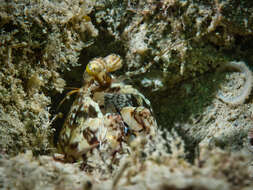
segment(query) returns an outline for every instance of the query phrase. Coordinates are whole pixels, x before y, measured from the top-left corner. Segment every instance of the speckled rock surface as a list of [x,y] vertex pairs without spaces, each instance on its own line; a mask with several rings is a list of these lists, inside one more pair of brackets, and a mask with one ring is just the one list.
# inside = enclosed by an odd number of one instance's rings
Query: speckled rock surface
[[252,167],[249,165],[250,157],[246,152],[230,153],[218,149],[212,150],[205,146],[200,147],[199,157],[195,161],[194,165],[189,163],[183,159],[185,151],[181,140],[177,137],[170,140],[172,151],[170,155],[164,152],[164,147],[158,148],[154,154],[148,156],[143,160],[143,150],[139,149],[130,157],[122,159],[121,167],[113,177],[104,176],[99,174],[91,176],[79,169],[78,164],[67,164],[61,163],[48,156],[44,156],[34,157],[31,152],[19,155],[10,159],[1,158],[0,165],[0,187],[3,189],[68,189],[70,188],[75,190],[82,189],[98,190],[101,189],[155,189],[173,189],[177,190],[186,189],[203,189],[214,190],[218,189],[225,190],[234,190],[239,189],[248,190],[252,188]]
[[67,1],[59,2],[43,1],[39,2],[25,1],[14,2],[0,2],[1,27],[0,36],[0,95],[1,125],[1,141],[0,146],[2,151],[12,155],[28,149],[32,149],[38,153],[49,153],[52,148],[49,144],[49,137],[52,133],[52,129],[50,125],[50,104],[52,104],[51,97],[58,93],[62,92],[65,85],[65,81],[60,74],[61,71],[68,70],[72,67],[78,65],[78,58],[80,51],[84,48],[87,43],[84,38],[90,38],[97,35],[97,31],[94,27],[91,22],[87,20],[88,16],[85,16],[91,11],[92,2],[87,2],[82,4],[78,1],[69,2]]
[[[253,60],[252,51],[253,3],[249,0],[237,1],[214,0],[174,0],[156,1],[150,0],[140,1],[98,0],[100,1],[69,0],[19,1],[0,1],[0,177],[0,188],[7,189],[87,189],[129,189],[140,188],[163,189],[169,188],[180,189],[252,189],[252,170],[250,166],[252,156],[248,149],[247,134],[253,123],[253,104],[251,95],[242,105],[231,106],[219,100],[216,95],[221,91],[227,95],[235,96],[241,93],[242,87],[245,83],[244,74],[239,72],[216,72],[217,68],[229,61],[244,61],[250,69]],[[86,65],[93,57],[103,57],[112,53],[119,54],[123,60],[123,68],[115,73],[116,79],[130,83],[141,91],[150,101],[160,129],[169,130],[157,135],[157,152],[148,152],[151,149],[137,146],[135,154],[121,161],[122,167],[116,168],[111,175],[95,174],[90,175],[79,169],[82,163],[62,163],[53,159],[52,154],[56,152],[55,146],[59,133],[72,101],[65,101],[58,111],[57,106],[66,94],[65,87],[77,88],[83,86],[83,73]],[[176,131],[180,137],[173,138],[169,131]],[[63,112],[63,119],[55,118],[58,112]],[[157,173],[155,181],[150,180],[154,173]],[[169,135],[169,140],[163,137]]]

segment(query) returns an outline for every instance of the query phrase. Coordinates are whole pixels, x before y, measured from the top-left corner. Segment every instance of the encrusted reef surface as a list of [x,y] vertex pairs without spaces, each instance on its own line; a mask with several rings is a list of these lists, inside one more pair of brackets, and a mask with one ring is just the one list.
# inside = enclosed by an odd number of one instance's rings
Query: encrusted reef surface
[[[253,181],[251,143],[247,139],[247,134],[253,123],[253,102],[250,93],[252,82],[246,79],[252,79],[251,72],[253,35],[253,3],[249,0],[238,1],[234,0],[166,0],[162,1],[146,0],[122,0],[62,0],[20,0],[16,1],[0,1],[0,189],[185,189],[253,189]],[[116,54],[121,57],[123,66],[115,74],[115,79],[106,72],[98,73],[99,82],[107,81],[125,86],[131,84],[133,93],[139,89],[141,97],[146,97],[152,105],[148,113],[152,113],[158,124],[158,131],[151,139],[140,138],[134,133],[123,127],[123,134],[131,139],[122,147],[124,154],[115,164],[114,156],[119,155],[118,148],[112,156],[112,162],[104,169],[96,169],[105,162],[99,151],[95,154],[102,160],[95,160],[96,168],[87,168],[84,161],[89,154],[84,153],[81,160],[66,161],[58,152],[56,147],[64,120],[70,110],[73,98],[61,102],[70,88],[76,88],[72,92],[81,92],[76,90],[88,82],[83,76],[87,63],[96,57],[104,57],[110,54]],[[113,147],[118,140],[105,129],[105,141],[96,142],[96,151],[106,142]],[[127,126],[121,110],[116,110],[112,117],[118,118],[118,126]],[[100,93],[111,93],[112,87],[99,88]],[[100,105],[99,99],[90,95],[92,105]],[[228,72],[226,67],[233,68],[237,72]],[[80,115],[80,123],[85,123],[84,116]],[[69,145],[71,150],[76,148],[74,143]],[[230,104],[228,100],[236,100],[234,104]],[[88,115],[94,113],[88,109]],[[135,120],[140,121],[143,115]],[[93,150],[87,150],[94,155]],[[96,132],[100,139],[101,134]],[[220,94],[224,95],[222,100]]]

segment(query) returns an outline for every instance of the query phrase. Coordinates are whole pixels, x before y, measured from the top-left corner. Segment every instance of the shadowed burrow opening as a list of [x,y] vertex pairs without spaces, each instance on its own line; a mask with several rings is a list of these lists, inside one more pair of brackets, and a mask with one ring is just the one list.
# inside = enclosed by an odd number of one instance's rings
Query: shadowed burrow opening
[[[193,162],[195,158],[199,143],[203,137],[193,138],[191,134],[187,131],[188,127],[185,127],[185,125],[194,127],[194,121],[198,121],[204,124],[204,120],[202,122],[203,115],[207,113],[206,109],[212,108],[214,104],[213,98],[216,98],[217,93],[219,92],[223,93],[221,86],[229,84],[231,82],[229,76],[232,74],[238,74],[238,71],[234,70],[228,70],[220,71],[217,67],[204,74],[198,76],[192,79],[185,80],[170,88],[164,91],[158,91],[154,93],[150,93],[150,89],[142,89],[142,91],[145,95],[151,102],[154,111],[155,117],[158,123],[159,127],[163,128],[169,131],[174,129],[185,142],[186,158],[191,162]],[[225,146],[221,143],[216,143],[215,145],[221,148],[225,149],[229,146]],[[229,135],[227,138],[231,138],[230,142],[235,141]],[[240,95],[242,88],[237,89]],[[225,140],[229,143],[229,139]]]
[[214,97],[216,93],[219,89],[219,85],[224,79],[225,75],[215,73],[215,69],[209,72],[192,79],[185,80],[170,88],[164,91],[152,93],[148,93],[148,89],[144,89],[143,92],[151,102],[157,122],[160,127],[169,131],[170,132],[173,128],[185,142],[185,148],[188,160],[193,161],[198,143],[198,142],[191,138],[187,134],[181,126],[185,123],[189,122],[191,117],[199,117],[203,112],[205,108],[211,104]]
[[[74,94],[70,96],[60,105],[60,102],[66,97],[68,92],[70,92],[75,88],[81,88],[84,83],[83,75],[85,71],[86,66],[91,59],[98,57],[104,57],[112,53],[118,54],[123,58],[125,55],[124,48],[121,41],[117,41],[111,36],[107,33],[103,33],[105,34],[99,36],[94,42],[91,46],[85,48],[81,51],[78,62],[80,66],[74,67],[69,71],[65,71],[62,75],[63,79],[66,81],[66,85],[65,90],[61,93],[57,93],[52,96],[52,107],[51,112],[53,115],[61,113],[61,117],[59,117],[53,122],[52,126],[55,130],[53,138],[53,144],[56,145],[57,143],[59,134],[62,127],[76,95]],[[115,73],[116,75],[123,71],[116,71]]]

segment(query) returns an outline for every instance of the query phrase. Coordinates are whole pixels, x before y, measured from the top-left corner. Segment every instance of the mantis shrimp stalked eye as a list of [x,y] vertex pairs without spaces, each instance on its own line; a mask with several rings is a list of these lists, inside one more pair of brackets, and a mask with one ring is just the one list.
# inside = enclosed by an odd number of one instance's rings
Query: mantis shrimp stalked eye
[[86,72],[91,76],[95,76],[94,77],[98,75],[101,72],[106,72],[105,65],[105,61],[101,58],[96,58],[92,60],[87,64],[86,68]]
[[120,57],[118,55],[114,54],[111,54],[109,55],[104,58],[106,70],[108,72],[113,72],[120,69],[122,66],[122,61]]
[[92,60],[87,64],[86,68],[86,72],[98,82],[102,87],[109,86],[111,83],[111,77],[110,72],[113,72],[121,68],[122,66],[122,62],[121,58],[117,55],[116,54],[112,54],[110,55],[109,55],[104,58],[96,58]]

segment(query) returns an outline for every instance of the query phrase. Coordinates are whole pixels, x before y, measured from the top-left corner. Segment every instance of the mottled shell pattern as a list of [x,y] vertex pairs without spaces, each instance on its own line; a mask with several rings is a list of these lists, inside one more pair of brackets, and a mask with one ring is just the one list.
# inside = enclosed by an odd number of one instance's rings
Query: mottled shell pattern
[[97,155],[104,160],[115,160],[115,154],[129,153],[128,147],[132,140],[139,136],[150,138],[156,133],[157,125],[152,113],[150,106],[150,102],[137,90],[130,85],[126,85],[122,83],[113,83],[109,82],[110,85],[102,90],[97,90],[102,84],[106,84],[105,78],[99,78],[103,75],[108,75],[122,66],[122,61],[118,55],[113,54],[103,58],[96,58],[87,64],[86,71],[93,79],[88,82],[86,81],[85,85],[78,90],[77,96],[66,119],[59,136],[58,147],[59,151],[63,153],[69,161],[73,161],[82,159],[87,163],[94,163]]

